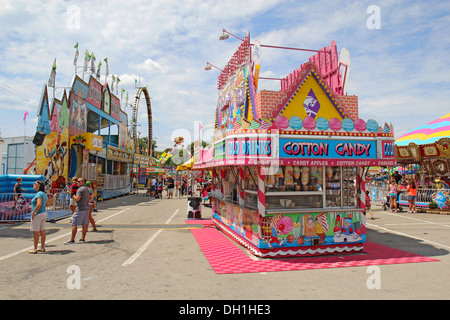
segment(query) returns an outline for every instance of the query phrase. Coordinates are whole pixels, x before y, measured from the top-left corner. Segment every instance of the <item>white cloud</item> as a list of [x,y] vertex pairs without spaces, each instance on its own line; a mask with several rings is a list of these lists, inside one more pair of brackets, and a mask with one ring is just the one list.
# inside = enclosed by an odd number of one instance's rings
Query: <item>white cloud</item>
[[[202,121],[204,127],[211,124],[217,97],[216,83],[219,70],[203,71],[206,61],[223,68],[240,43],[232,37],[226,41],[217,40],[224,28],[242,38],[250,31],[252,40],[257,39],[264,44],[315,49],[320,49],[336,39],[339,51],[343,46],[349,50],[352,63],[348,92],[359,96],[361,118],[395,123],[397,135],[439,117],[448,110],[449,93],[446,66],[450,65],[449,49],[450,31],[449,19],[450,7],[448,2],[394,1],[381,0],[376,3],[381,8],[381,30],[368,30],[366,24],[367,17],[366,8],[373,3],[369,1],[319,1],[306,3],[294,0],[273,1],[247,0],[223,0],[97,1],[4,1],[0,1],[0,54],[2,58],[1,71],[27,86],[20,85],[0,73],[0,83],[5,82],[21,95],[0,87],[0,109],[8,111],[8,115],[0,119],[0,126],[3,136],[23,134],[21,125],[23,110],[34,111],[38,107],[30,104],[29,99],[39,100],[42,84],[47,82],[54,57],[57,59],[57,86],[69,86],[74,72],[73,60],[75,43],[79,42],[78,66],[82,65],[85,50],[95,53],[98,62],[108,57],[110,74],[118,75],[121,79],[120,86],[128,92],[130,102],[135,98],[135,79],[141,78],[141,85],[148,85],[152,104],[154,135],[158,137],[158,146],[171,145],[170,137],[173,130],[184,128],[193,132],[193,121]],[[261,76],[278,78],[287,75],[310,57],[312,53],[264,48],[262,53]],[[67,10],[71,5],[79,9],[79,27],[69,28]],[[279,81],[260,80],[260,89],[279,89]],[[139,118],[142,130],[146,130],[146,109],[140,105]],[[28,123],[26,132],[31,133],[34,128]],[[102,76],[106,70],[103,62]],[[410,120],[405,115],[413,115]]]
[[156,72],[159,73],[165,73],[170,69],[166,66],[164,66],[153,60],[149,58],[148,58],[142,63],[137,65],[136,68],[145,72],[150,73]]

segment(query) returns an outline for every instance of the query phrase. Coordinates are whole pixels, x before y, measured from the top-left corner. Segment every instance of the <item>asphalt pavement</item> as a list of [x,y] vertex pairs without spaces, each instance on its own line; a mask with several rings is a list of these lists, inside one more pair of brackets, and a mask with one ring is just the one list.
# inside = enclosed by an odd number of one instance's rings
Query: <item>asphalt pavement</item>
[[[85,243],[63,244],[70,236],[70,222],[68,218],[47,225],[47,252],[34,255],[27,253],[32,244],[32,234],[29,230],[29,223],[15,224],[0,224],[0,300],[24,300],[66,300],[116,299],[133,300],[298,300],[329,299],[363,300],[382,299],[449,299],[450,235],[450,216],[446,215],[395,213],[385,212],[375,208],[373,220],[367,220],[367,236],[369,241],[440,260],[432,262],[385,265],[379,266],[379,286],[370,288],[368,280],[372,274],[368,267],[354,267],[312,270],[251,273],[218,275],[214,271],[191,233],[191,228],[203,228],[202,224],[186,224],[187,212],[187,199],[152,199],[142,196],[131,195],[98,203],[99,212],[93,214],[98,226],[99,232],[88,232]],[[202,218],[211,218],[211,208],[203,207]],[[248,254],[244,248],[235,245]]]

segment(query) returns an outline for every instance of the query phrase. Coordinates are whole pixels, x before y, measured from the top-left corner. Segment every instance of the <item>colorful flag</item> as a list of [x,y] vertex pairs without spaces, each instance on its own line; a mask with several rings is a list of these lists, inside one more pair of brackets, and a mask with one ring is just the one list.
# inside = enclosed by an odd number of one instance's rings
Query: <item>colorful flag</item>
[[76,47],[76,52],[74,58],[74,62],[73,62],[75,67],[77,66],[77,62],[79,54],[78,45],[78,41],[74,47],[75,49]]
[[116,95],[118,95],[118,91],[120,80],[120,79],[118,76],[116,79]]
[[87,71],[88,65],[89,62],[91,58],[89,53],[86,49],[85,54],[85,58],[83,70],[83,73]]
[[93,52],[92,51],[91,58],[91,72],[94,73],[95,73],[95,64],[94,66],[96,59],[96,58]]
[[25,110],[23,121],[24,121],[24,125],[26,125],[26,118],[29,113],[26,111]]
[[99,62],[96,75],[96,79],[100,80],[100,72],[102,64],[102,63],[100,60]]
[[105,78],[108,77],[109,73],[108,58],[105,58],[104,60],[106,64],[106,71]]
[[55,84],[56,68],[56,59],[55,57],[54,63],[52,67],[51,73],[48,81],[48,86],[51,87],[55,88]]

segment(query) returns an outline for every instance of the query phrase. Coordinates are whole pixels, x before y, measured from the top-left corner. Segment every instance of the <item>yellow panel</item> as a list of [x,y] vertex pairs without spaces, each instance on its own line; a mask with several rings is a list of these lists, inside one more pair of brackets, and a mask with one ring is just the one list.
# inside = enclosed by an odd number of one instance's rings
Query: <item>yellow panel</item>
[[334,117],[342,121],[343,117],[339,113],[327,94],[322,88],[314,77],[310,74],[297,91],[296,95],[286,105],[280,114],[281,114],[289,119],[294,115],[299,117],[303,120],[307,115],[303,103],[308,95],[311,89],[312,89],[317,99],[320,104],[320,108],[315,118],[323,117],[329,120]]

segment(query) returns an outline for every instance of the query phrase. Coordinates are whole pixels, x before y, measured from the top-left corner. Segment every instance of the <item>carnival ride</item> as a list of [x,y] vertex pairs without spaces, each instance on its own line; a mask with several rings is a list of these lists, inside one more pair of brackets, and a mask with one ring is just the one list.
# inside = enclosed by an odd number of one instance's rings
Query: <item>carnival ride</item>
[[[398,163],[406,167],[419,166],[421,174],[426,173],[428,177],[433,181],[430,182],[436,182],[435,186],[431,189],[418,193],[416,201],[416,206],[428,207],[429,203],[436,202],[437,194],[441,193],[446,200],[441,209],[450,209],[450,188],[447,182],[450,172],[450,113],[410,131],[395,140],[395,153]],[[404,199],[400,199],[400,204],[403,204]]]
[[[23,219],[24,215],[31,213],[31,207],[30,202],[36,193],[37,192],[33,189],[33,185],[37,180],[44,181],[44,175],[29,175],[7,174],[0,176],[0,221],[5,220],[19,220]],[[15,195],[14,191],[14,187],[17,182],[17,178],[21,178],[23,191],[22,194]]]
[[152,120],[151,99],[149,93],[146,87],[138,87],[136,93],[133,107],[132,118],[132,137],[134,142],[135,148],[135,152],[137,152],[138,148],[137,120],[139,104],[142,95],[145,97],[147,109],[148,121],[148,156],[152,156]]

